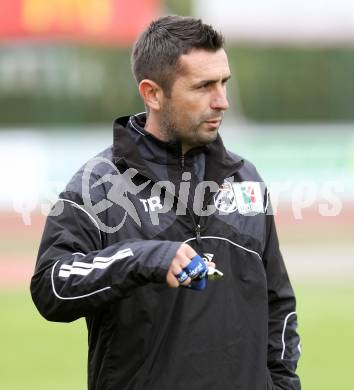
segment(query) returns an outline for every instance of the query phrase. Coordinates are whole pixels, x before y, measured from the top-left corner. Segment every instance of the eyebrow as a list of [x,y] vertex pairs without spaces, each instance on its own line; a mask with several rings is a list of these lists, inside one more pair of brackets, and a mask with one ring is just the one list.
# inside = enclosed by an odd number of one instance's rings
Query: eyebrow
[[[219,79],[204,79],[206,80],[201,80],[193,86],[197,88],[204,85],[211,84],[219,82]],[[228,81],[231,77],[231,75],[227,76],[222,79],[222,83],[224,83]]]

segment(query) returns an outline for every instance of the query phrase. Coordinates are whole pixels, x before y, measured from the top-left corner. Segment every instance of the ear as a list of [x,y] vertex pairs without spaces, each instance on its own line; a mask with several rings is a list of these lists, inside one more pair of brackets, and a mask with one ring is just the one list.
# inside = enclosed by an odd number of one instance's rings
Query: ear
[[146,106],[150,108],[152,110],[158,111],[160,110],[163,98],[163,92],[161,88],[158,84],[153,81],[149,79],[143,79],[139,84],[139,92]]

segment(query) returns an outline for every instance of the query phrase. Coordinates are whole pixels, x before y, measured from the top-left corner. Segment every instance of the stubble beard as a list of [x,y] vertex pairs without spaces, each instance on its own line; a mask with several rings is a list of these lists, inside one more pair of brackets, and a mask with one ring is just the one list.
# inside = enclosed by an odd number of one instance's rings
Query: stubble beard
[[[170,104],[166,104],[165,108],[161,116],[160,129],[161,134],[163,138],[169,142],[179,142],[183,145],[187,146],[189,150],[191,148],[200,147],[206,145],[212,142],[217,138],[217,130],[215,136],[210,139],[205,139],[199,136],[199,130],[203,124],[206,119],[200,118],[198,122],[190,124],[188,128],[184,125],[179,124],[175,119],[177,115],[173,110]],[[183,126],[182,132],[181,130],[182,125]],[[186,133],[189,136],[185,136]]]

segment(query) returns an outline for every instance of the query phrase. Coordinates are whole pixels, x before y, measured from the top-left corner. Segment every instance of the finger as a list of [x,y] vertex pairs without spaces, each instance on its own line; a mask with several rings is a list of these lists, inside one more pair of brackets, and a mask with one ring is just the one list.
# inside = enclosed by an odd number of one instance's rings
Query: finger
[[183,244],[183,247],[187,258],[191,259],[192,258],[196,255],[197,255],[197,253],[191,246],[187,244]]
[[[175,258],[172,262],[169,269],[166,279],[168,285],[173,288],[179,287],[180,285],[184,286],[188,286],[191,282],[191,278],[187,275],[187,278],[182,278],[184,279],[179,282],[177,277],[175,277],[183,272],[185,273],[179,264],[177,259]],[[188,264],[190,262],[189,258],[188,260]]]
[[[178,275],[179,274],[183,271],[183,267],[181,263],[181,259],[175,258],[174,258],[170,265],[170,268],[169,268],[172,272],[174,276]],[[187,259],[187,264],[191,261]],[[182,262],[183,264],[186,262]]]
[[191,279],[188,275],[183,269],[182,271],[178,273],[175,277],[178,281],[180,285],[185,286],[189,286],[192,280]]
[[182,283],[180,283],[180,286],[187,287],[189,287],[192,282],[192,280],[189,276],[188,279],[187,279]]
[[190,263],[191,259],[191,257],[188,257],[185,250],[179,250],[176,254],[171,263],[171,266],[175,267],[179,267],[180,269],[179,271],[175,269],[174,270],[175,272],[173,273],[177,274],[179,272]]
[[181,270],[188,265],[191,261],[191,257],[189,257],[185,254],[187,253],[179,253],[178,256],[175,257],[176,261],[176,262],[181,269]]
[[183,270],[174,276],[176,277],[176,278],[180,284],[183,284],[188,278],[188,274]]
[[166,282],[169,287],[174,288],[178,288],[180,285],[174,274],[173,274],[171,270],[169,270],[166,276]]
[[197,254],[195,250],[190,246],[187,244],[182,244],[176,253],[175,259],[176,258],[180,259],[182,263],[181,262],[182,267],[186,266],[189,262],[191,258],[195,256]]

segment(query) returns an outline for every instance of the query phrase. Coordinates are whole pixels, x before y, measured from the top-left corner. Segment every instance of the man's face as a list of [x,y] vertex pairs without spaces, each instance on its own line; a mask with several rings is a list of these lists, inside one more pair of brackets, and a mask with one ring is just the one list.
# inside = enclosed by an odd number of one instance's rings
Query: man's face
[[226,94],[226,83],[230,76],[230,71],[227,56],[224,50],[221,49],[215,52],[211,52],[203,50],[194,50],[180,57],[181,73],[174,82],[170,97],[164,96],[160,120],[160,131],[169,139],[182,141],[183,152],[195,147],[205,145],[215,140],[225,111],[227,110],[229,106]]

